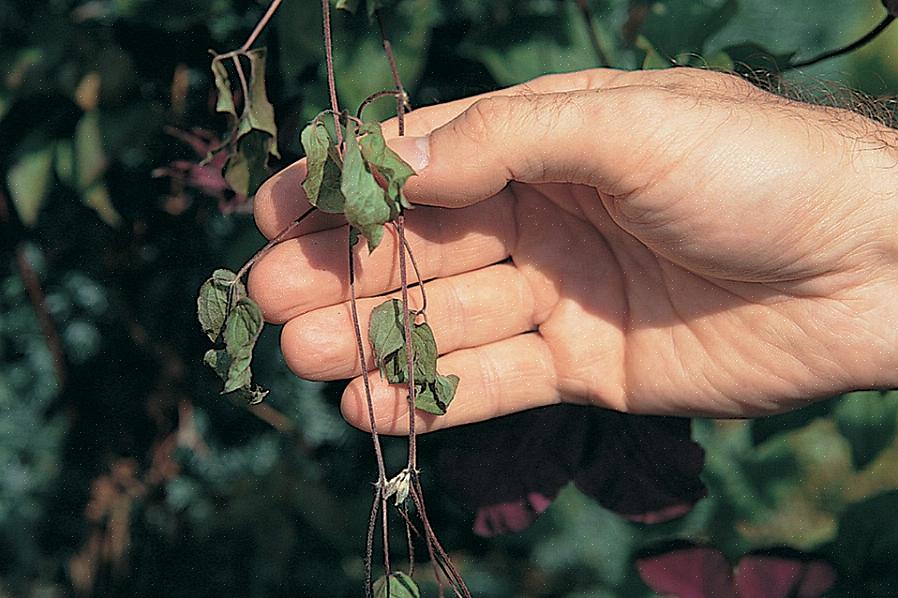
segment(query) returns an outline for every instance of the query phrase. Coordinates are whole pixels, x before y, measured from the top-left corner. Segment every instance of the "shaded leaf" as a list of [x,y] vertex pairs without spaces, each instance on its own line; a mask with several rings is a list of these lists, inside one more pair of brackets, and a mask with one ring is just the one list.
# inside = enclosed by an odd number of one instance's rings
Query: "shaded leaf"
[[450,492],[466,507],[477,511],[474,532],[486,536],[522,529],[546,509],[562,487],[573,479],[579,489],[605,506],[631,520],[647,523],[666,521],[685,514],[706,492],[699,476],[703,463],[703,450],[690,439],[689,419],[626,415],[598,408],[563,405],[537,409],[445,432],[450,439],[439,453],[440,474]]
[[795,52],[781,53],[775,53],[756,43],[748,42],[725,47],[723,51],[729,56],[733,64],[733,70],[737,73],[749,76],[762,73],[779,73],[793,58]]
[[635,42],[636,47],[644,52],[644,57],[642,61],[642,69],[647,70],[664,69],[672,67],[670,61],[662,57],[657,51],[648,39],[640,35]]
[[18,159],[8,171],[6,177],[12,202],[22,223],[30,227],[36,224],[40,210],[44,203],[52,184],[53,146],[48,146],[36,151],[28,153]]
[[226,269],[218,269],[201,285],[197,299],[197,316],[203,330],[211,341],[215,342],[223,332],[226,318],[229,310],[229,301],[237,301],[246,295],[245,287],[241,281],[236,281],[236,274]]
[[363,158],[356,137],[356,127],[351,121],[347,127],[344,160],[340,189],[345,198],[344,212],[349,224],[357,229],[367,239],[369,251],[373,251],[383,239],[383,225],[397,215],[399,211],[392,208],[383,189],[378,185]]
[[840,399],[835,405],[833,414],[836,427],[849,443],[855,468],[861,468],[871,462],[894,441],[898,427],[898,392],[883,393],[874,391],[866,391],[848,394]]
[[895,566],[895,556],[898,552],[898,526],[892,524],[898,511],[898,490],[893,490],[850,505],[841,516],[836,540],[827,548],[827,553],[837,566],[841,578],[839,585],[854,592],[847,595],[877,597],[891,597],[898,586],[898,570]]
[[302,130],[301,141],[306,155],[307,165],[307,175],[302,184],[310,204],[325,212],[334,213],[342,213],[344,209],[345,199],[340,189],[341,172],[339,167],[331,155],[332,141],[325,125],[317,119]]
[[[705,42],[724,27],[738,11],[738,0],[727,0],[721,3],[713,2],[698,2],[694,0],[658,0],[652,3],[648,16],[643,23],[640,32],[664,60],[688,61],[703,54],[705,49]],[[677,23],[674,28],[670,23]]]
[[[209,349],[204,356],[204,363],[212,369],[222,381],[227,381],[231,363],[231,359],[225,349]],[[268,395],[268,391],[254,385],[248,385],[236,389],[232,391],[225,391],[221,394],[226,394],[235,398],[235,399],[247,401],[251,404],[258,404]]]
[[785,433],[802,428],[819,418],[827,415],[835,405],[835,399],[831,400],[818,401],[800,409],[777,415],[753,419],[750,423],[753,444],[757,445],[778,434]]
[[268,151],[269,137],[267,133],[254,130],[243,136],[237,144],[236,149],[231,152],[224,168],[223,175],[230,188],[241,196],[248,197],[254,194],[268,176]]
[[402,188],[406,182],[415,172],[400,156],[387,146],[379,123],[370,122],[364,124],[359,131],[365,135],[359,141],[361,152],[365,160],[377,170],[384,178],[387,184],[387,194],[390,199],[404,207],[410,207],[402,192]]
[[91,111],[83,115],[76,126],[74,137],[74,156],[76,180],[78,189],[83,191],[100,180],[108,165],[108,160],[103,149],[99,115],[99,111]]
[[420,590],[413,580],[407,574],[400,572],[393,572],[388,579],[384,577],[379,578],[374,584],[374,598],[409,598],[420,598]]

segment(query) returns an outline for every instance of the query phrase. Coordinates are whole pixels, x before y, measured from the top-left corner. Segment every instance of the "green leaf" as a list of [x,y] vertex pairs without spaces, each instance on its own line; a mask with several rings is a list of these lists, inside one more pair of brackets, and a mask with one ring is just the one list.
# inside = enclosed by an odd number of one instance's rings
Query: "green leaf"
[[455,375],[449,375],[447,376],[439,375],[433,383],[427,384],[416,390],[415,407],[420,410],[429,413],[437,415],[444,415],[447,411],[449,405],[453,399],[459,382],[459,377]]
[[[411,329],[414,351],[414,371],[416,383],[433,383],[436,379],[437,348],[432,330],[427,323],[413,324]],[[399,358],[404,366],[403,373],[407,368],[407,357],[404,347],[399,351]]]
[[369,164],[375,167],[387,182],[387,194],[390,199],[404,207],[410,207],[401,191],[408,178],[415,174],[414,170],[397,154],[387,146],[379,123],[370,122],[364,124],[359,131],[365,135],[358,140],[362,155]]
[[[226,350],[222,349],[209,349],[204,356],[204,363],[208,366],[224,381],[228,381],[228,374],[232,361]],[[243,400],[247,401],[251,404],[256,404],[262,401],[267,396],[268,391],[257,386],[247,385],[231,391],[226,391],[221,394],[227,394],[239,400]]]
[[404,347],[404,334],[402,322],[402,302],[397,299],[392,299],[374,308],[369,321],[369,340],[373,348],[376,363],[384,376],[386,359],[392,356]]
[[356,127],[351,121],[347,127],[344,161],[340,187],[345,200],[344,212],[349,224],[357,229],[367,239],[369,251],[373,251],[379,244],[383,236],[383,225],[397,215],[398,210],[392,209],[383,189],[377,183],[362,155],[356,137]]
[[237,116],[236,107],[231,89],[231,85],[226,66],[222,60],[214,59],[211,66],[217,91],[216,112],[225,113],[231,115],[236,123]]
[[415,598],[420,598],[420,590],[413,580],[407,574],[400,572],[393,572],[389,578],[385,576],[380,578],[373,583],[374,598]]
[[344,213],[345,199],[340,189],[341,172],[339,167],[331,155],[332,141],[326,127],[321,121],[316,119],[301,132],[301,141],[306,155],[307,165],[307,175],[302,185],[311,204],[324,212],[335,213]]
[[23,224],[30,227],[36,224],[40,211],[51,187],[52,180],[53,146],[48,146],[39,150],[23,155],[7,172],[7,182],[13,204]]
[[358,0],[337,0],[335,5],[338,10],[344,10],[354,14],[357,10],[358,4]]
[[635,43],[636,47],[644,52],[644,56],[641,69],[648,70],[664,69],[672,67],[670,61],[663,58],[645,37],[640,35],[637,38]]
[[856,468],[862,468],[871,462],[894,441],[898,427],[898,392],[883,393],[874,391],[852,393],[841,398],[835,406],[833,416],[837,428],[850,444],[853,462]]
[[689,62],[690,58],[701,56],[705,50],[705,42],[724,27],[738,11],[738,0],[727,0],[723,2],[711,2],[707,0],[657,0],[650,5],[648,18],[644,21],[640,31],[657,51],[662,58],[667,60],[686,57],[681,62]]
[[263,326],[261,310],[249,297],[242,297],[228,314],[223,333],[224,341],[226,345],[227,353],[231,360],[229,365],[227,379],[225,383],[224,392],[230,392],[250,385],[252,352]]
[[214,343],[223,332],[225,323],[229,310],[229,301],[235,302],[247,295],[242,281],[237,281],[235,273],[225,269],[218,269],[201,285],[197,299],[197,316],[204,332]]
[[85,114],[77,124],[74,135],[74,154],[73,158],[76,186],[81,195],[82,202],[95,211],[106,224],[115,227],[121,223],[121,217],[115,208],[103,179],[109,161],[103,146],[103,140],[100,124],[100,114],[95,110]]

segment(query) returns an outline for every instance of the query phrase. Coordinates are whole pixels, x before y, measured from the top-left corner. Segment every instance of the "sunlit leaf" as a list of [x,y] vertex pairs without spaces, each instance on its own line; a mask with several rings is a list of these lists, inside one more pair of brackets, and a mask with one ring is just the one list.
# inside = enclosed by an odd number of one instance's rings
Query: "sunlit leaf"
[[12,201],[22,223],[30,227],[36,224],[40,211],[51,187],[52,182],[53,146],[48,146],[39,150],[26,154],[14,163],[7,173],[7,183]]
[[400,572],[393,572],[389,578],[382,577],[374,582],[374,598],[401,598],[420,598],[420,590],[413,580],[407,574]]

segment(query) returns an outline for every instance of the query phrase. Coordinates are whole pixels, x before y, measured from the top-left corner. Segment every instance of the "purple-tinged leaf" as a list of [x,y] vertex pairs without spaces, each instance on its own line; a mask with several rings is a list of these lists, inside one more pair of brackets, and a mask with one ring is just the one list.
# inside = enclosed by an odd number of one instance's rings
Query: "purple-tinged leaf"
[[736,569],[735,584],[740,598],[818,598],[835,584],[837,576],[832,566],[827,562],[820,560],[808,560],[798,557],[781,556],[764,554],[750,554],[741,559]]
[[641,578],[655,592],[680,598],[736,598],[736,592],[731,567],[722,554],[717,549],[695,546],[689,546],[654,555],[637,559],[636,567]]
[[704,464],[704,450],[690,438],[690,420],[670,417],[636,416],[607,411],[602,411],[602,418],[595,418],[596,430],[589,435],[595,439],[595,447],[586,447],[584,458],[574,478],[575,486],[604,506],[631,520],[643,523],[659,523],[679,517],[689,512],[694,504],[708,493],[699,476]]
[[684,419],[627,415],[592,407],[554,406],[530,411],[459,429],[441,451],[439,460],[441,475],[448,488],[465,507],[477,511],[475,530],[480,535],[495,535],[508,531],[520,531],[546,509],[562,487],[573,479],[579,489],[606,507],[631,520],[646,523],[662,522],[684,515],[707,492],[699,477],[703,462],[703,450],[689,438],[690,422]]

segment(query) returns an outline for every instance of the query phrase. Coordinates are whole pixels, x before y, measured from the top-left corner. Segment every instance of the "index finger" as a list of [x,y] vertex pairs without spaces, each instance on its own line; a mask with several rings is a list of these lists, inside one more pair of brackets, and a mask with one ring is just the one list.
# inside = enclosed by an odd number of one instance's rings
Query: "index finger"
[[[405,133],[410,136],[423,136],[453,120],[478,101],[489,97],[515,95],[558,93],[569,91],[580,91],[613,85],[614,80],[626,72],[610,69],[593,69],[569,73],[546,75],[522,84],[441,104],[416,109],[405,115]],[[267,180],[257,192],[254,199],[254,214],[257,227],[269,239],[273,239],[295,219],[311,207],[301,186],[306,174],[305,159],[291,165]],[[337,227],[346,223],[342,216],[319,214],[299,227],[289,238]],[[389,139],[398,136],[398,119],[394,117],[383,123],[384,134]]]

